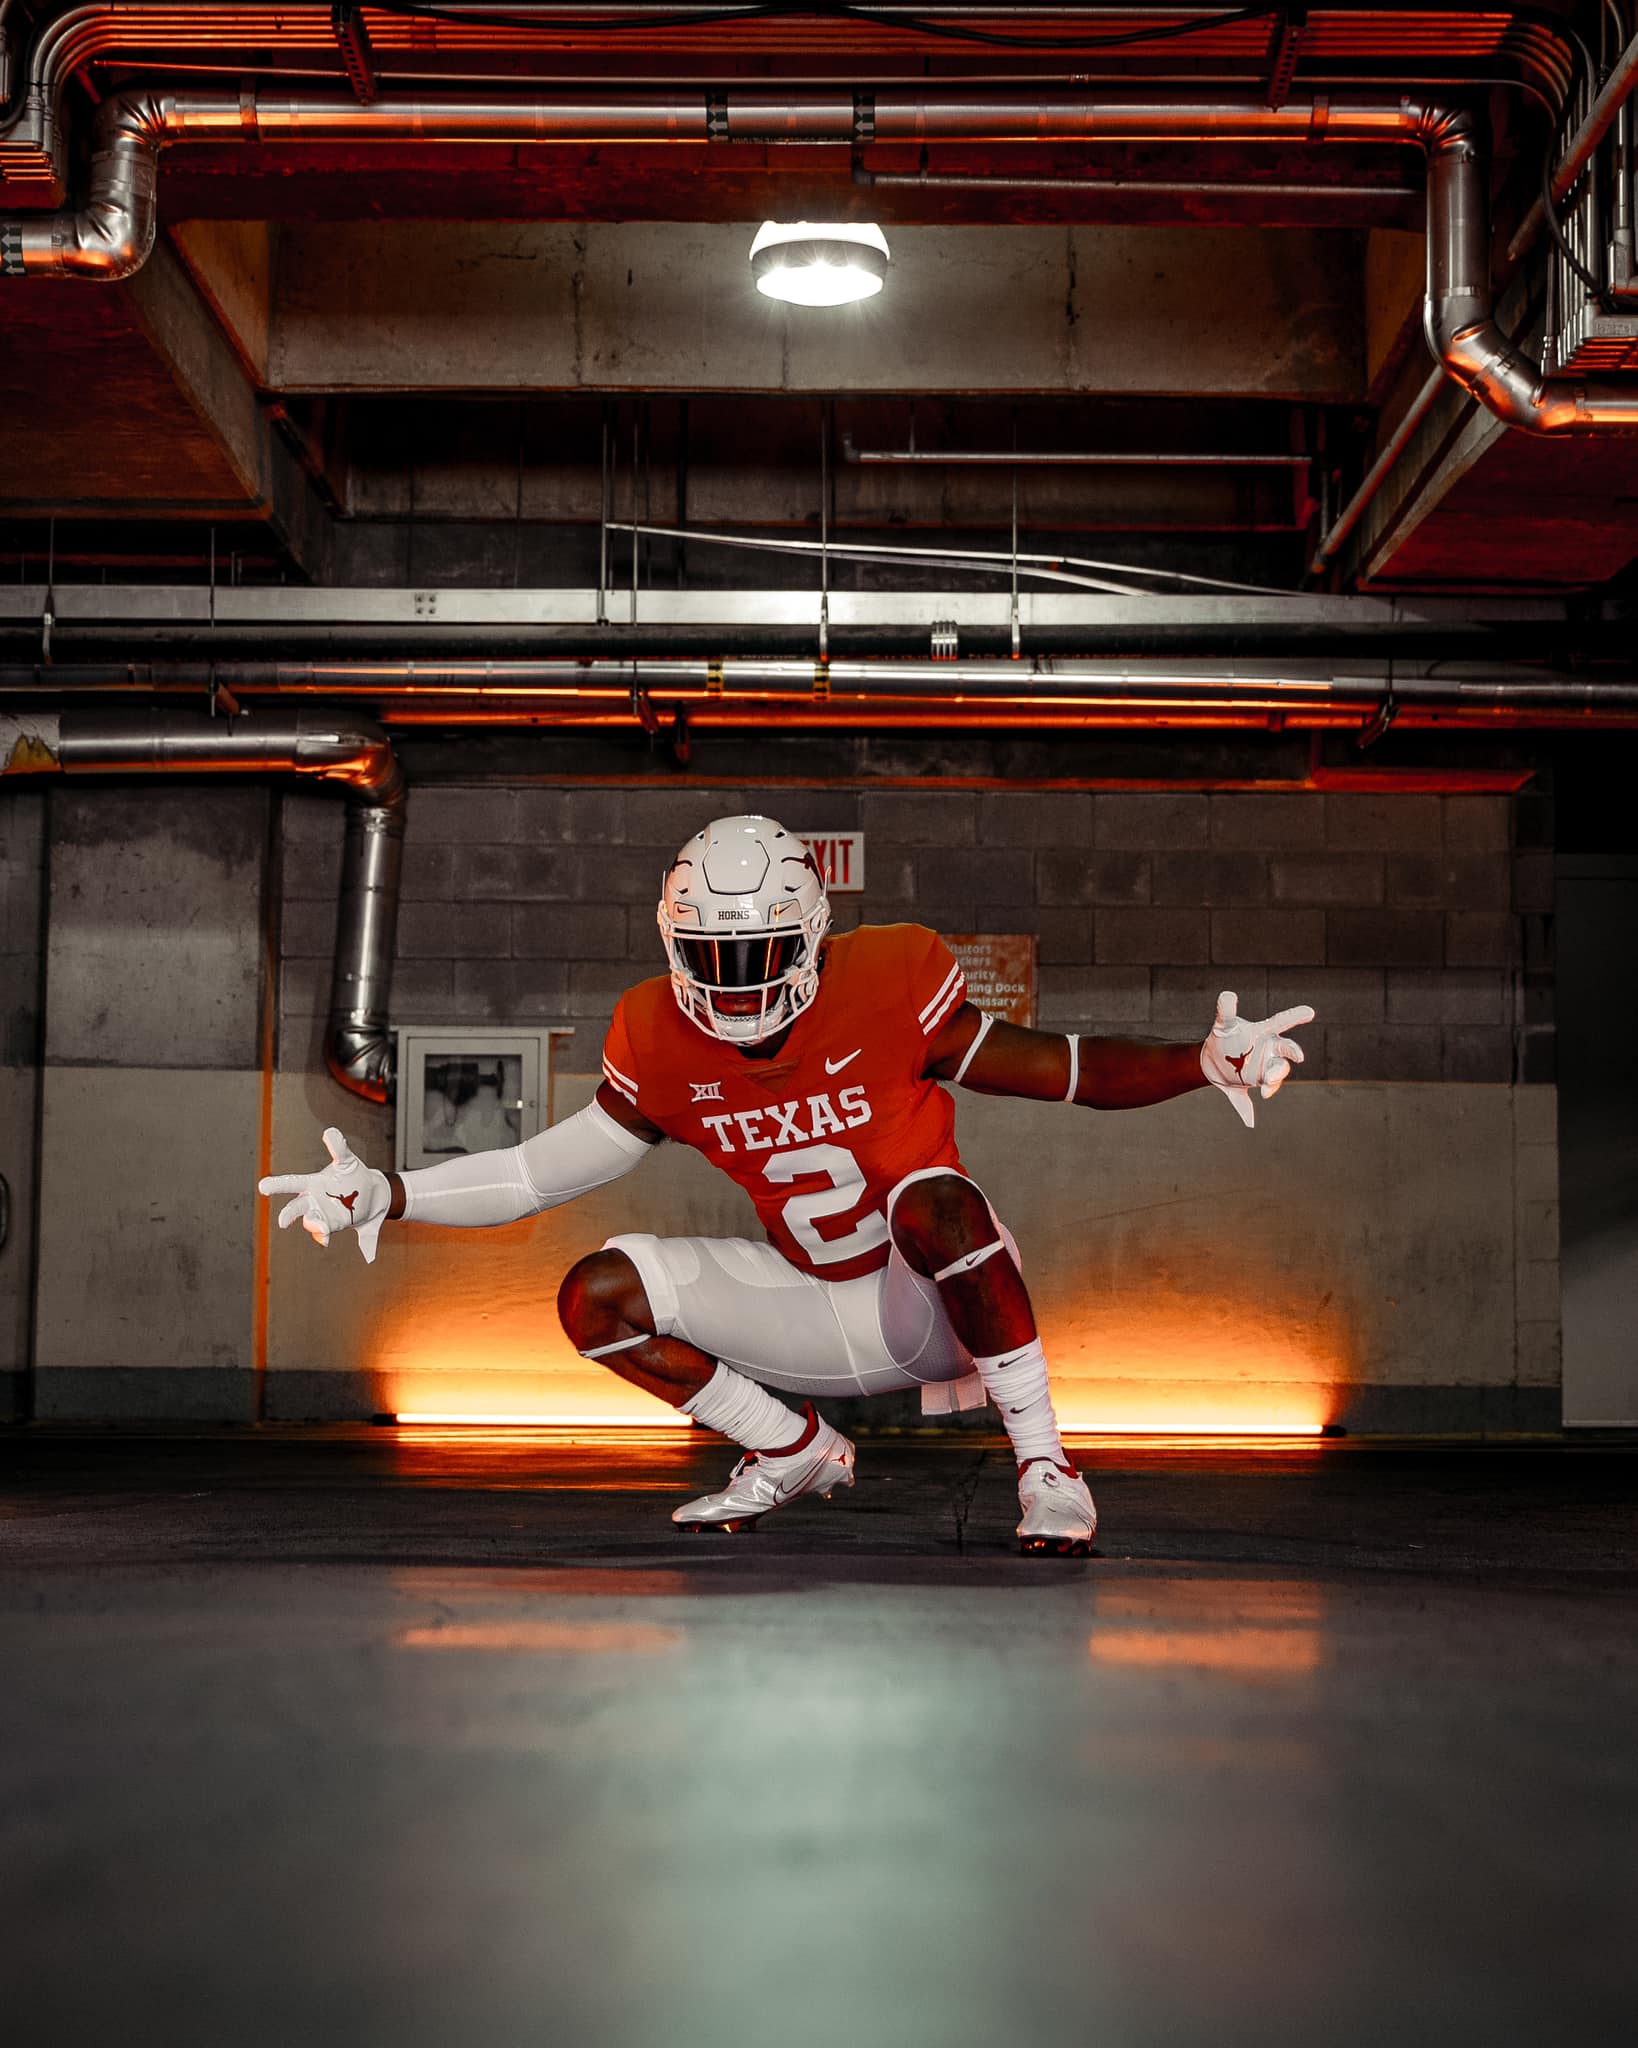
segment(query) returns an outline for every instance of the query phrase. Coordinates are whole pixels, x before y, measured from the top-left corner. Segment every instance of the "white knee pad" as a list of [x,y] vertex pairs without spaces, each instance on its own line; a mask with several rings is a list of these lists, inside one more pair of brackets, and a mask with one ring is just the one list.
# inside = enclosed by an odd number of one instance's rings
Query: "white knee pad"
[[[629,1233],[608,1238],[601,1249],[622,1252],[635,1267],[646,1296],[656,1335],[674,1335],[679,1311],[677,1285],[698,1276],[698,1260],[693,1248],[680,1240],[662,1239],[651,1233]],[[674,1276],[670,1260],[679,1257],[685,1259],[693,1270],[679,1270]]]
[[984,1201],[991,1219],[1000,1235],[994,1242],[966,1255],[930,1276],[935,1284],[973,1269],[998,1253],[1005,1251],[1019,1265],[1016,1243],[1001,1221],[981,1187],[967,1176],[947,1167],[917,1169],[905,1176],[890,1190],[885,1207],[890,1233],[898,1199],[913,1185],[920,1181],[947,1176],[962,1181]]

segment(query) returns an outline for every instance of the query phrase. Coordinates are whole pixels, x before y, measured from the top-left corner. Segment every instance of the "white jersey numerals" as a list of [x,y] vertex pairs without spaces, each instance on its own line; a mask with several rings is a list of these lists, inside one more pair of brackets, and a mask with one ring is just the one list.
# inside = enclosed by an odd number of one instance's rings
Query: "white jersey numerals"
[[831,1186],[792,1197],[783,1208],[782,1219],[796,1242],[801,1245],[816,1265],[839,1263],[877,1249],[888,1241],[888,1224],[879,1210],[868,1213],[851,1231],[836,1239],[826,1239],[813,1227],[817,1218],[841,1216],[855,1207],[866,1189],[865,1176],[852,1152],[840,1146],[823,1144],[773,1153],[765,1163],[762,1174],[772,1182],[785,1185],[799,1178],[824,1174]]

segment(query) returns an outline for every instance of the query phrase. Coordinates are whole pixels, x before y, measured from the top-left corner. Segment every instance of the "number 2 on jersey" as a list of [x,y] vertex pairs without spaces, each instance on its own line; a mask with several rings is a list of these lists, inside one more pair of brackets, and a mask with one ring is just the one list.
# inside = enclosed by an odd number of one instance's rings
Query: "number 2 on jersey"
[[831,1185],[793,1197],[783,1207],[782,1218],[791,1235],[817,1265],[840,1263],[875,1250],[888,1241],[888,1223],[879,1211],[871,1211],[849,1232],[834,1240],[823,1237],[814,1226],[817,1218],[842,1216],[855,1207],[866,1188],[865,1176],[852,1152],[838,1145],[822,1144],[772,1153],[763,1167],[764,1178],[784,1185],[800,1178],[823,1175]]

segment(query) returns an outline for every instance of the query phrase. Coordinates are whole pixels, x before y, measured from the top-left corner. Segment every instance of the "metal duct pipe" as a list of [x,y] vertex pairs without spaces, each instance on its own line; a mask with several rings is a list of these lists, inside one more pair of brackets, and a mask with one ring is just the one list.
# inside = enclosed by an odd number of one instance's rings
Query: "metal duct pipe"
[[[1638,682],[1547,668],[1507,668],[1487,662],[1224,658],[1141,661],[1090,658],[812,661],[756,657],[625,659],[610,656],[491,661],[372,660],[369,664],[218,662],[214,671],[239,694],[264,697],[370,696],[391,723],[591,725],[654,730],[680,708],[686,722],[716,728],[829,727],[886,723],[924,726],[1079,723],[1264,722],[1347,724],[1384,712],[1405,722],[1445,726],[1638,722]],[[163,691],[170,680],[159,664],[0,669],[0,688],[113,694]],[[64,713],[106,727],[111,713]]]
[[1428,141],[1427,256],[1425,327],[1430,347],[1452,377],[1491,412],[1508,423],[1542,434],[1638,427],[1638,382],[1546,377],[1541,365],[1508,341],[1496,320],[1489,265],[1488,173],[1484,148],[1474,118],[1464,112],[1449,115]]
[[404,833],[405,787],[389,739],[375,723],[347,712],[278,710],[230,720],[157,711],[77,708],[57,713],[0,713],[0,778],[44,773],[109,774],[287,772],[343,785],[349,798],[337,937],[325,1051],[328,1070],[343,1087],[374,1102],[386,1101],[392,1078],[392,1051],[387,1022]]
[[1009,95],[939,97],[902,92],[811,95],[677,93],[616,99],[400,98],[362,105],[351,99],[139,90],[114,96],[99,109],[90,201],[80,213],[0,218],[0,275],[50,274],[107,280],[127,275],[145,260],[155,233],[154,162],[159,147],[176,140],[619,142],[822,143],[851,146],[871,141],[1345,141],[1419,144],[1428,156],[1426,332],[1431,347],[1453,378],[1504,421],[1544,434],[1638,426],[1638,383],[1552,378],[1509,343],[1495,322],[1489,263],[1488,160],[1478,124],[1468,112],[1418,100],[1319,95],[1271,109],[1259,99],[1102,99]]
[[1419,188],[1407,185],[1344,185],[1249,179],[1157,179],[1121,176],[1095,179],[1062,176],[986,175],[921,171],[910,173],[877,172],[855,164],[852,181],[859,186],[935,190],[1007,191],[1076,193],[1093,200],[1106,194],[1137,195],[1261,196],[1271,199],[1410,199],[1419,196]]
[[842,460],[851,465],[909,465],[1021,467],[1054,466],[1194,468],[1263,468],[1304,469],[1316,459],[1310,454],[1252,452],[1242,453],[1187,451],[1116,451],[1030,450],[990,451],[904,448],[900,449],[859,449],[850,430],[841,435]]

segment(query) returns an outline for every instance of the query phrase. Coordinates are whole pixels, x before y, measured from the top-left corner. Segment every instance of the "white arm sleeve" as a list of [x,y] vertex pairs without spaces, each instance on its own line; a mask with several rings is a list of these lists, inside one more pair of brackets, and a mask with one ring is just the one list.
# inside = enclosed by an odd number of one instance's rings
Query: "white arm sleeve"
[[628,1131],[594,1101],[577,1114],[533,1136],[518,1147],[472,1154],[402,1174],[405,1220],[455,1227],[502,1225],[554,1207],[629,1173],[652,1149],[651,1144]]

